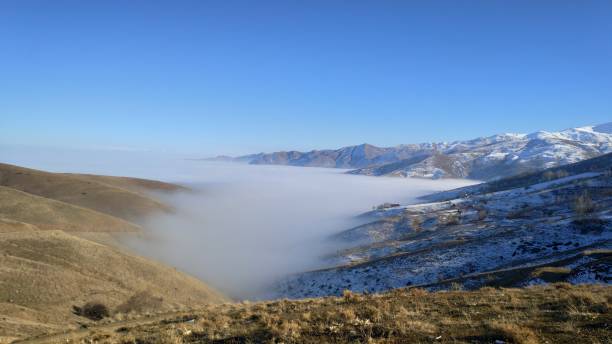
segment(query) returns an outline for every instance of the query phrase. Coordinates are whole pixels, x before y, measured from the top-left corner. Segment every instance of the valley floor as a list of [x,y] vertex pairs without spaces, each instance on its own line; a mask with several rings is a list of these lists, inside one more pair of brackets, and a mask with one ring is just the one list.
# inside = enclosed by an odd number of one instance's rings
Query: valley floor
[[400,289],[381,294],[360,295],[347,292],[342,296],[292,301],[284,300],[269,302],[213,305],[192,312],[163,315],[141,320],[113,323],[69,333],[23,341],[26,343],[292,343],[530,343],[609,343],[610,336],[612,287],[600,285],[573,286],[565,282],[551,285],[516,289],[483,288],[476,291],[451,291],[430,293],[421,289]]

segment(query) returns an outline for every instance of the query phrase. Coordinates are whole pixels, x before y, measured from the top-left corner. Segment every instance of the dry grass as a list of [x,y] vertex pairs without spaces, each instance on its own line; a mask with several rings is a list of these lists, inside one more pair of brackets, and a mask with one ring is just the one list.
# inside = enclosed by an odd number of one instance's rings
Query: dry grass
[[37,196],[14,189],[0,186],[0,218],[6,219],[0,232],[8,232],[30,230],[62,230],[70,232],[74,231],[111,232],[137,232],[141,229],[130,222],[82,207]]
[[[431,293],[417,289],[399,290],[377,295],[362,295],[346,292],[342,297],[240,304],[229,304],[211,307],[191,313],[175,320],[169,319],[159,323],[124,328],[121,332],[94,330],[85,338],[75,339],[72,343],[84,343],[94,339],[101,343],[354,343],[492,343],[498,340],[508,343],[575,343],[578,337],[584,343],[604,343],[610,339],[610,303],[612,299],[612,288],[605,286],[573,286],[566,284],[555,284],[550,286],[521,289],[504,289],[486,288],[473,292],[458,291]],[[197,319],[191,323],[184,319]]]
[[189,308],[201,304],[227,301],[224,297],[196,279],[171,268],[140,257],[131,255],[113,248],[76,237],[61,231],[29,231],[29,232],[0,233],[0,337],[22,337],[75,326],[77,322],[88,323],[87,319],[73,314],[73,306],[80,306],[93,301],[106,305],[111,312],[155,312]]
[[544,267],[536,269],[532,272],[531,276],[535,278],[539,278],[550,283],[563,281],[571,273],[571,269],[564,267],[554,267]]
[[109,186],[116,187],[148,195],[151,191],[158,192],[167,192],[188,191],[189,189],[179,185],[162,182],[154,180],[127,177],[95,175],[87,174],[63,174],[67,176],[73,176],[83,180],[95,182],[108,185]]
[[[41,230],[36,226],[31,224],[2,217],[0,214],[0,233],[9,232],[32,231]],[[1,199],[0,203],[2,203]]]
[[[117,249],[117,233],[139,234],[141,228],[129,221],[156,212],[170,209],[147,195],[148,191],[169,192],[185,189],[175,185],[154,181],[130,178],[49,173],[0,163],[0,344],[15,338],[72,328],[109,315],[116,320],[152,312],[171,311],[209,303],[221,302],[227,299],[198,280],[171,268]],[[108,307],[103,312],[100,306]]]
[[170,184],[165,183],[128,178],[63,174],[46,172],[5,164],[0,164],[0,186],[11,188],[34,195],[82,207],[130,221],[136,221],[150,214],[161,211],[169,211],[168,207],[141,192],[136,192],[132,190],[151,188],[158,191],[164,185],[171,189]]
[[141,313],[149,311],[155,311],[159,309],[163,306],[164,297],[157,297],[153,295],[148,291],[142,291],[136,293],[123,303],[116,307],[115,311],[118,313],[128,313],[132,312],[137,313]]

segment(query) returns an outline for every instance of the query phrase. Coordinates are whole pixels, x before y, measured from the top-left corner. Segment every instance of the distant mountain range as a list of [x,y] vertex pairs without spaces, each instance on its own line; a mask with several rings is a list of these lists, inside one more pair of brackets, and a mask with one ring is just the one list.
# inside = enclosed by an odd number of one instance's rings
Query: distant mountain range
[[255,154],[232,158],[225,156],[208,160],[238,161],[253,164],[282,165],[354,169],[347,173],[374,176],[419,177],[426,178],[466,178],[484,180],[491,180],[577,162],[607,153],[612,152],[612,123],[568,129],[558,132],[541,131],[530,134],[502,134],[465,141],[434,143],[408,144],[391,147],[378,147],[367,144],[345,147],[334,150],[315,150],[308,152],[293,151]]

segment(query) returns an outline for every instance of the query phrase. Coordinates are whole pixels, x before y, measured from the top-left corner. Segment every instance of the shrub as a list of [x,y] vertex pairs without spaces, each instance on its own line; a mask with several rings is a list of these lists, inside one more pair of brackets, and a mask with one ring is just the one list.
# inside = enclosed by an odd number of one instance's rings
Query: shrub
[[458,225],[460,222],[460,217],[458,213],[454,212],[452,213],[440,214],[438,217],[438,222],[443,225]]
[[450,290],[455,291],[459,291],[463,290],[463,285],[460,283],[456,282],[452,282],[450,286]]
[[422,228],[422,221],[420,217],[413,217],[411,220],[411,226],[415,232],[419,232]]
[[506,214],[506,218],[509,219],[518,219],[525,218],[526,216],[526,212],[523,210],[519,210],[515,211],[512,211]]
[[564,170],[560,170],[556,171],[546,171],[543,175],[544,180],[549,181],[566,177],[570,174]]
[[77,315],[85,317],[91,320],[98,321],[104,318],[109,316],[109,311],[107,307],[103,304],[98,302],[89,302],[81,307],[73,306],[73,313]]
[[351,290],[346,289],[342,291],[342,296],[345,302],[354,302],[359,300],[359,299],[358,295],[352,292]]
[[599,218],[593,217],[586,217],[584,218],[578,218],[573,220],[572,223],[577,230],[579,230],[583,234],[592,233],[601,234],[608,224],[608,221]]
[[118,313],[141,312],[148,311],[152,311],[159,310],[163,303],[163,298],[159,297],[156,297],[145,291],[137,293],[133,295],[127,300],[122,304],[118,306],[115,310]]
[[584,193],[576,198],[574,202],[574,211],[576,215],[580,220],[584,218],[595,211],[596,207],[589,194],[585,191]]

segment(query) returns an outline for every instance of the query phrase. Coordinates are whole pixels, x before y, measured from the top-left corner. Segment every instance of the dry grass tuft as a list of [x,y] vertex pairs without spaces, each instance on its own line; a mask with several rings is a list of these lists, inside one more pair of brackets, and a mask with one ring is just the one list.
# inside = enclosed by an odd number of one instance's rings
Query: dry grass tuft
[[105,343],[122,342],[123,338],[131,338],[132,342],[163,343],[362,343],[492,343],[498,341],[521,344],[575,342],[578,332],[582,342],[606,342],[610,336],[608,325],[612,319],[609,310],[612,288],[607,286],[571,286],[564,283],[520,289],[484,288],[474,292],[458,291],[430,293],[420,289],[395,290],[384,294],[363,295],[346,292],[343,296],[292,301],[279,301],[233,305],[221,305],[194,312],[189,318],[198,317],[197,323],[191,325],[189,334],[169,338],[166,332],[173,326],[161,323],[135,327],[122,334],[113,333]]
[[539,344],[540,342],[537,336],[534,331],[529,328],[520,326],[514,323],[500,323],[493,321],[487,324],[487,330],[490,336],[500,338],[505,342],[520,344]]

